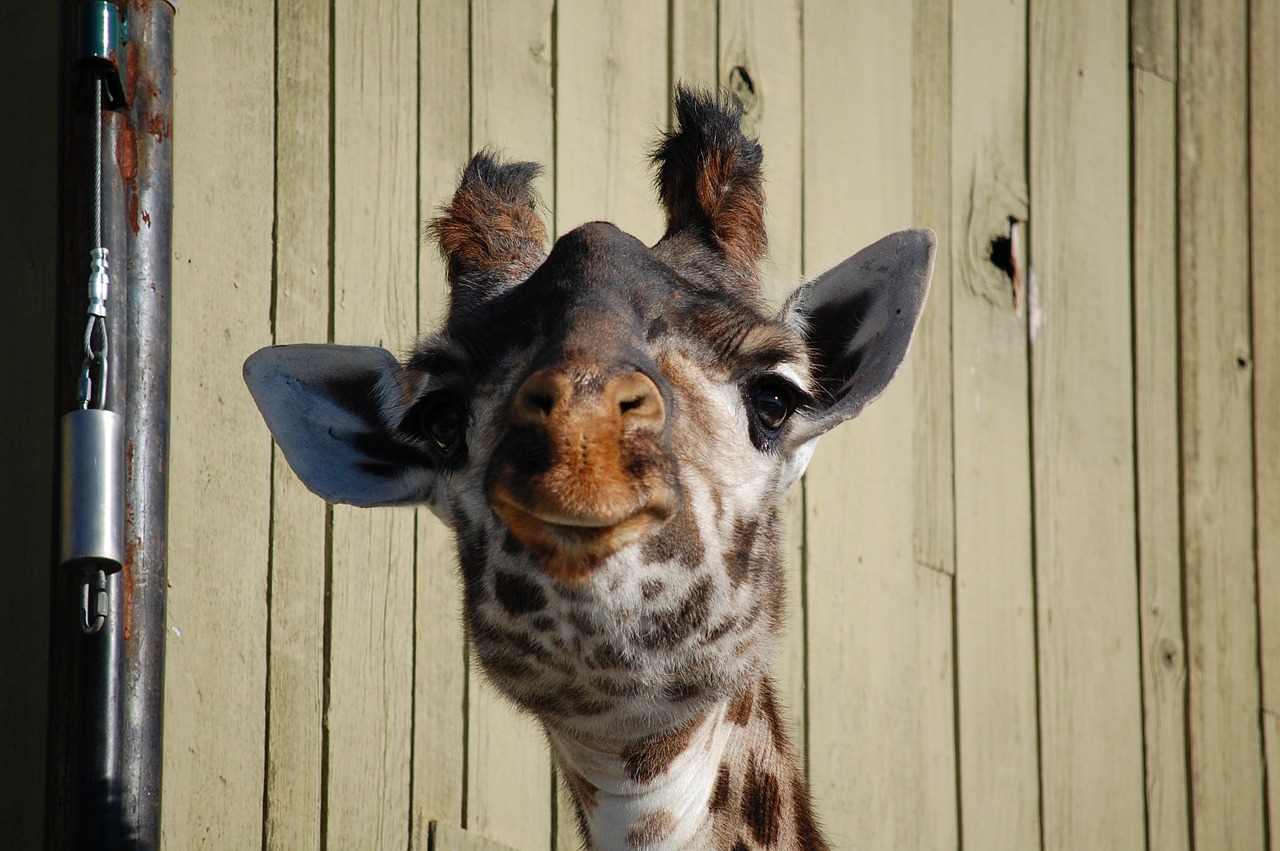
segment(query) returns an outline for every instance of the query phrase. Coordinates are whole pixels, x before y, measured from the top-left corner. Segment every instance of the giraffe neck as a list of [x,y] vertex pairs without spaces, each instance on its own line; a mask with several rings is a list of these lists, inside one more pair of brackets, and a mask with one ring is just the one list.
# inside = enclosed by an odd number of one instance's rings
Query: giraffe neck
[[722,701],[681,726],[633,741],[602,744],[551,729],[547,732],[561,776],[574,801],[589,848],[610,851],[629,848],[656,851],[696,848],[742,851],[826,848],[815,825],[804,781],[781,727],[769,682],[760,681],[732,700]]

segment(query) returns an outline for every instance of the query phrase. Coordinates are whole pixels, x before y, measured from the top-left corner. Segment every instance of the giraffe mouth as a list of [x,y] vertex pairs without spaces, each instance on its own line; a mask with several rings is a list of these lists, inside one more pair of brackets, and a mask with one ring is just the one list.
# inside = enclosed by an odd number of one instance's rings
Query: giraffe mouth
[[582,585],[604,560],[626,546],[643,540],[664,524],[674,512],[675,505],[664,499],[654,500],[628,511],[596,514],[575,513],[531,507],[518,501],[500,487],[491,492],[490,505],[516,540],[532,554],[549,574],[568,585]]

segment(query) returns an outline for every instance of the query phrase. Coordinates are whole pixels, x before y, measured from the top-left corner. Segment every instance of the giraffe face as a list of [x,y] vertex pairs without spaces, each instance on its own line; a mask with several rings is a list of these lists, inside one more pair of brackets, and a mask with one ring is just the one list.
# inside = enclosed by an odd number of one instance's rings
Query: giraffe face
[[606,223],[588,223],[566,234],[544,255],[545,234],[528,187],[537,168],[478,154],[464,172],[458,192],[430,227],[450,269],[450,310],[442,328],[419,341],[403,364],[379,348],[296,346],[263,349],[246,362],[246,381],[287,459],[306,485],[328,500],[362,505],[427,504],[456,534],[469,632],[483,668],[499,688],[549,726],[604,738],[683,723],[763,675],[778,627],[782,596],[777,507],[784,492],[801,476],[819,434],[856,414],[883,389],[903,358],[922,305],[932,264],[933,236],[924,230],[892,234],[796,291],[776,316],[766,310],[755,270],[765,248],[760,147],[739,132],[740,107],[682,91],[677,104],[680,126],[662,140],[655,156],[668,229],[652,248]]
[[715,282],[693,280],[655,251],[608,224],[592,223],[565,235],[531,276],[474,302],[457,300],[444,330],[421,341],[402,372],[403,402],[388,418],[401,424],[403,438],[444,472],[438,512],[457,532],[469,627],[477,654],[503,690],[528,709],[597,730],[664,710],[680,716],[764,669],[778,624],[782,597],[776,506],[808,456],[787,441],[790,418],[813,406],[807,345],[794,328],[763,313],[755,301]]

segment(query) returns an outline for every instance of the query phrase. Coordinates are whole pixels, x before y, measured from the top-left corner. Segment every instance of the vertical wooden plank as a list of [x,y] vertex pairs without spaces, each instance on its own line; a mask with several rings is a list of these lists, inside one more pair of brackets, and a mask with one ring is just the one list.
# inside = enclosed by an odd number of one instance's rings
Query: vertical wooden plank
[[[887,393],[858,420],[825,438],[808,472],[807,501],[810,778],[820,812],[836,847],[947,847],[955,845],[955,786],[944,768],[954,753],[951,704],[949,579],[914,560],[915,505],[916,363],[910,358]],[[813,274],[888,231],[914,223],[913,15],[896,5],[810,1],[804,5],[804,251],[806,273]]]
[[1188,700],[1193,844],[1197,848],[1261,849],[1265,842],[1257,641],[1252,413],[1250,327],[1248,141],[1248,8],[1246,2],[1184,2],[1178,5],[1179,271],[1183,554],[1190,695]]
[[1141,847],[1145,841],[1141,689],[1137,624],[1129,219],[1128,23],[1125,5],[1099,0],[1066,6],[1033,0],[1031,9],[1030,76],[1031,294],[1032,434],[1044,848]]
[[922,788],[933,804],[921,829],[921,847],[954,849],[962,846],[960,807],[955,633],[956,593],[952,331],[951,205],[952,167],[951,41],[953,8],[950,0],[918,0],[914,3],[913,84],[913,206],[916,223],[933,228],[939,241],[929,297],[910,354],[914,370],[914,444],[912,549],[922,593],[921,611],[944,613],[924,626],[921,644],[928,652],[921,665],[934,703],[921,712],[931,740],[920,761]]
[[669,100],[667,91],[668,11],[666,0],[564,0],[557,4],[557,32],[556,162],[566,167],[556,169],[556,234],[563,233],[587,221],[606,219],[650,245],[660,237],[663,227],[651,186],[648,150],[655,133],[666,127]]
[[[0,58],[0,78],[9,82],[14,119],[0,139],[0,157],[8,164],[4,202],[0,206],[0,329],[0,397],[6,400],[6,414],[0,421],[0,442],[8,448],[0,462],[0,544],[5,556],[6,592],[0,600],[0,685],[6,696],[0,703],[0,729],[6,731],[0,747],[0,834],[16,848],[39,848],[42,841],[49,706],[50,570],[52,564],[54,477],[57,438],[55,401],[59,386],[75,379],[57,373],[56,364],[58,224],[58,160],[65,146],[59,136],[59,33],[63,4],[9,4],[0,15],[0,25],[15,36]],[[70,619],[70,607],[59,605],[56,617]],[[112,268],[118,282],[124,280],[123,269]],[[122,297],[112,299],[113,308],[125,302]],[[124,293],[118,283],[113,295]]]
[[[276,447],[273,455],[270,574],[268,596],[267,731],[264,845],[273,849],[319,848],[322,781],[326,506],[300,483]],[[277,14],[276,55],[276,94],[275,321],[273,343],[321,342],[328,337],[330,268],[329,227],[330,169],[329,2],[313,0],[305,10],[294,6],[295,14]]]
[[1252,288],[1254,467],[1255,473],[1258,595],[1260,608],[1263,732],[1266,745],[1267,809],[1268,825],[1273,848],[1280,825],[1280,708],[1280,476],[1280,285],[1280,202],[1274,190],[1280,183],[1280,151],[1274,143],[1280,136],[1280,5],[1264,0],[1253,0],[1249,7],[1250,185]]
[[[766,202],[765,222],[769,240],[768,255],[761,267],[761,278],[771,304],[780,305],[802,278],[802,210],[803,130],[801,0],[725,0],[720,5],[719,83],[737,95],[744,105],[743,130],[763,145]],[[805,760],[805,631],[803,550],[804,516],[803,484],[797,484],[787,496],[782,513],[787,596],[783,638],[773,672],[784,711],[784,720],[798,754]]]
[[175,127],[174,173],[200,177],[174,182],[171,430],[168,601],[170,636],[166,651],[163,845],[169,847],[257,848],[262,842],[262,816],[268,533],[271,452],[269,438],[239,375],[246,355],[270,341],[272,255],[274,7],[271,2],[243,1],[184,9],[184,24],[176,29],[174,51],[188,71],[174,76],[175,101],[201,107],[185,111]]
[[[417,3],[401,0],[373,5],[339,1],[334,8],[333,341],[379,345],[398,351],[408,345],[416,329],[417,201]],[[329,618],[329,679],[326,698],[326,841],[330,848],[395,847],[408,845],[413,624],[414,513],[394,510],[368,511],[337,505],[332,513]]]
[[1134,386],[1136,443],[1140,616],[1148,847],[1152,849],[1190,849],[1186,748],[1186,657],[1182,618],[1182,584],[1179,512],[1177,246],[1176,22],[1173,8],[1159,0],[1135,0],[1131,6],[1133,231]]
[[[465,777],[467,666],[453,536],[427,509],[417,511],[417,539],[415,641],[411,849],[427,851],[431,821],[462,828]],[[427,2],[419,2],[419,221],[426,222],[451,196],[470,151],[470,25],[468,4]],[[419,332],[432,331],[444,318],[448,300],[444,266],[434,244],[423,245],[418,254],[419,291],[418,296]]]
[[960,802],[964,847],[1015,850],[1040,846],[1034,600],[1032,566],[1025,255],[1020,245],[1004,242],[1018,271],[1000,269],[992,260],[992,245],[1025,233],[1027,216],[1026,133],[1026,6],[981,0],[961,0],[952,9],[952,123],[951,226],[955,528],[957,694]]
[[[478,0],[472,4],[472,129],[474,146],[502,149],[514,159],[537,161],[548,169],[534,186],[548,199],[547,188],[554,185],[553,104],[551,83],[552,1]],[[552,803],[548,757],[544,736],[530,716],[519,713],[476,672],[470,679],[466,829],[524,851],[541,851],[550,845]]]
[[717,82],[718,42],[722,28],[718,18],[731,15],[735,0],[726,0],[723,13],[717,0],[670,0],[671,88],[678,83],[701,87],[715,86]]
[[952,407],[951,270],[951,97],[951,61],[952,13],[950,0],[915,0],[913,101],[914,109],[914,206],[916,223],[934,229],[938,239],[937,257],[928,300],[913,343],[912,357],[917,365],[916,409],[922,423],[916,434],[914,557],[917,563],[950,575],[955,575],[954,479]]

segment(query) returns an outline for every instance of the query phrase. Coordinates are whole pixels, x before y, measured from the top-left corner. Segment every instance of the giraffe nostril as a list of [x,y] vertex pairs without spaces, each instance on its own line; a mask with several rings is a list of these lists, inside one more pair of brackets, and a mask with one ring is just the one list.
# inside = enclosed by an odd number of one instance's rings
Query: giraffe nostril
[[624,422],[630,425],[643,424],[659,427],[664,422],[665,410],[660,391],[654,382],[641,372],[632,372],[611,378],[605,390],[606,396],[616,407]]
[[543,370],[530,375],[517,391],[514,407],[514,414],[517,421],[528,423],[537,423],[545,421],[559,402],[568,395],[571,389],[570,381],[561,374],[553,371]]

